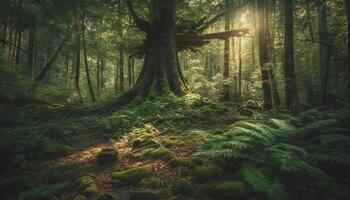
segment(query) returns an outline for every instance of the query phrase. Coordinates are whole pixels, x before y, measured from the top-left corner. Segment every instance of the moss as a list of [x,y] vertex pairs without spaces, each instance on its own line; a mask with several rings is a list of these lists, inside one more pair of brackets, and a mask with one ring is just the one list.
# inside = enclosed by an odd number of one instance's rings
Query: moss
[[100,191],[95,183],[90,184],[86,189],[85,189],[83,193],[85,193],[83,194],[89,197],[95,196],[99,194],[100,192]]
[[114,181],[114,185],[116,186],[117,184],[124,185],[128,185],[135,184],[142,180],[142,179],[146,178],[150,176],[152,172],[152,170],[151,168],[147,166],[142,166],[144,167],[138,167],[123,171],[119,172],[113,172],[112,175],[112,181]]
[[160,179],[156,178],[145,178],[143,179],[142,179],[139,185],[142,187],[146,188],[155,189],[161,188],[163,184],[162,183]]
[[0,195],[2,192],[3,191],[7,193],[19,193],[22,191],[23,191],[29,187],[30,179],[29,177],[25,176],[17,176],[13,177],[0,181]]
[[108,194],[101,194],[103,195],[99,195],[95,200],[114,200],[114,197],[112,195]]
[[212,184],[208,183],[204,183],[199,185],[198,186],[195,192],[194,196],[198,197],[198,198],[202,199],[204,199],[199,197],[203,197],[215,197],[216,192],[215,190],[215,186]]
[[46,154],[56,156],[61,156],[70,154],[74,149],[71,147],[67,145],[60,144],[54,143],[49,143],[46,148],[44,152]]
[[216,190],[219,196],[220,195],[222,198],[227,199],[246,199],[247,192],[244,183],[243,183],[239,181],[226,181],[224,182],[218,183],[216,187]]
[[162,141],[162,144],[163,146],[168,148],[176,146],[183,146],[184,144],[185,143],[174,138],[168,138],[170,139],[166,139]]
[[81,195],[79,195],[75,197],[74,200],[86,200],[86,197]]
[[201,166],[197,166],[193,171],[193,173],[192,177],[194,181],[199,182],[205,182],[218,179],[220,175],[220,171],[221,171],[217,166],[213,165],[205,165]]
[[[134,148],[141,147],[151,146],[155,147],[159,147],[160,145],[158,141],[156,139],[154,133],[147,133],[135,139],[134,140],[132,144],[132,145]],[[151,129],[146,127],[145,130],[146,132],[150,132],[149,129]]]
[[172,152],[171,152],[167,149],[164,147],[160,147],[158,148],[153,150],[146,153],[145,154],[144,156],[147,158],[158,159],[167,161],[168,160],[169,160],[173,157]]
[[173,158],[167,162],[168,164],[174,167],[176,167],[186,165],[185,160],[182,158],[175,157]]
[[88,176],[84,176],[80,178],[79,178],[77,182],[79,183],[79,189],[82,189],[83,190],[90,186],[90,185],[95,183],[94,179],[92,177]]
[[117,161],[118,159],[118,152],[116,150],[112,149],[103,149],[97,156],[97,160],[98,164],[102,165],[104,164],[113,163]]
[[183,178],[179,180],[172,186],[172,192],[175,194],[184,194],[184,195],[188,194],[192,191],[193,187],[190,181],[184,178]]

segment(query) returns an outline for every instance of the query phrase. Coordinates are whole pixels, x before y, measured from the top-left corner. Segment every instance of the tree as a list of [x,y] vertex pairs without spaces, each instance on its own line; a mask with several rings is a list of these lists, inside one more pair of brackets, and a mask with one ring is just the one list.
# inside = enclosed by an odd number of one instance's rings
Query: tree
[[286,0],[285,3],[285,28],[284,51],[284,65],[285,87],[285,94],[286,108],[289,110],[293,111],[297,111],[298,101],[298,96],[296,80],[295,74],[294,53],[294,25],[293,14],[294,9],[293,0]]
[[[223,78],[223,93],[222,100],[225,101],[229,101],[230,96],[229,91],[230,91],[229,87],[229,83],[228,78],[229,80],[230,59],[230,55],[229,57],[230,51],[230,39],[228,38],[224,40],[224,59]],[[229,10],[230,10],[231,2],[230,0],[224,0],[226,14],[225,12],[225,31],[229,31],[230,29],[230,18],[231,16]]]
[[347,88],[348,102],[350,102],[350,0],[345,0],[345,4],[347,15],[347,45],[348,49],[347,58]]
[[263,95],[263,107],[265,111],[271,110],[272,108],[272,104],[271,89],[269,77],[269,60],[267,42],[268,30],[266,19],[267,19],[266,6],[267,3],[266,0],[257,0],[258,24],[258,31],[259,53],[259,58],[260,64],[261,76]]
[[317,9],[318,15],[317,13],[318,21],[318,32],[319,52],[319,60],[320,80],[320,85],[322,89],[320,95],[321,93],[321,102],[326,105],[325,98],[326,94],[323,92],[328,90],[324,87],[327,85],[326,80],[327,63],[329,62],[327,53],[329,48],[328,33],[327,19],[327,15],[326,0],[317,0],[316,3]]

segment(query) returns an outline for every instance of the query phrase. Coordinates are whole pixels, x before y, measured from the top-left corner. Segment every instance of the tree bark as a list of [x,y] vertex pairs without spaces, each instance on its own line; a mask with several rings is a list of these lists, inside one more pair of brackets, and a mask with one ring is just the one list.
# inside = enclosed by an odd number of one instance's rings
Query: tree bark
[[285,28],[284,51],[284,67],[285,83],[285,87],[286,109],[294,112],[298,110],[299,103],[298,100],[298,96],[296,80],[295,74],[294,53],[294,24],[293,20],[294,4],[293,0],[285,0]]
[[35,29],[36,28],[32,27],[29,29],[28,36],[28,47],[27,64],[28,76],[31,78],[33,78],[34,59],[35,43]]
[[128,0],[128,5],[134,20],[139,29],[146,32],[146,39],[145,43],[146,47],[146,53],[142,69],[138,78],[133,88],[119,97],[117,101],[112,106],[114,109],[137,98],[143,99],[147,97],[162,95],[170,95],[168,94],[181,95],[190,92],[185,79],[182,73],[177,53],[176,38],[176,30],[175,26],[176,18],[176,0],[170,0],[166,1],[162,0],[152,0],[150,3],[150,21],[148,22],[140,18],[133,9],[131,1]]
[[325,6],[326,2],[326,0],[318,0],[316,1],[318,16],[318,30],[319,50],[319,60],[320,80],[320,88],[322,88],[321,93],[321,100],[322,104],[323,104],[327,103],[322,100],[326,99],[322,97],[325,95],[322,91],[325,91],[324,86],[327,84],[325,83],[326,79],[327,61],[327,52],[329,44],[328,43],[328,36],[327,15],[327,10]]
[[79,84],[80,78],[80,51],[81,47],[80,43],[80,34],[77,34],[76,43],[76,53],[75,60],[76,58],[75,65],[74,82],[75,87],[79,100],[79,101],[82,105],[83,102],[83,99],[81,93]]
[[99,98],[100,96],[101,80],[100,78],[101,68],[101,62],[99,56],[97,56],[97,61],[96,76],[96,93]]
[[119,92],[124,92],[124,51],[122,46],[119,51]]
[[258,17],[258,31],[259,53],[259,59],[260,63],[261,77],[263,93],[263,108],[266,112],[272,109],[272,104],[271,89],[269,77],[269,70],[268,68],[269,64],[269,60],[267,42],[267,38],[268,34],[267,25],[266,18],[267,20],[266,5],[266,0],[257,0],[256,3],[257,3]]
[[[223,89],[222,100],[225,101],[229,101],[230,97],[230,93],[229,82],[229,77],[230,59],[230,55],[229,57],[230,51],[230,39],[228,38],[226,38],[224,42],[224,60],[223,79]],[[230,16],[231,16],[229,12],[226,12],[225,15],[225,31],[229,31],[230,29]],[[224,0],[226,11],[230,9],[231,4],[230,0]]]
[[17,45],[15,53],[15,64],[18,65],[20,64],[21,53],[22,43],[22,30],[19,30],[18,32],[17,41]]
[[132,66],[132,57],[130,56],[128,56],[128,64],[127,62],[128,70],[128,85],[130,89],[132,86],[132,76],[131,78],[132,74],[131,70]]
[[88,87],[91,99],[94,104],[96,102],[96,100],[93,90],[90,77],[89,68],[88,66],[87,51],[85,37],[85,27],[84,22],[82,22],[83,26],[82,33],[83,31],[82,35],[83,47],[84,59],[85,65],[86,77],[88,85]]
[[348,48],[347,59],[347,93],[348,103],[350,103],[350,0],[345,0],[345,3],[347,15],[347,44]]

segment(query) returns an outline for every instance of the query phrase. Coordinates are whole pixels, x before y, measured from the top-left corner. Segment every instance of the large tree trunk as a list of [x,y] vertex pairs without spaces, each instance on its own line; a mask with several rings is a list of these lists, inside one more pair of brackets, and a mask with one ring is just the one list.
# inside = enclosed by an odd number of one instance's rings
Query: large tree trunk
[[285,92],[286,104],[286,108],[291,111],[297,111],[298,103],[298,97],[296,79],[295,75],[294,52],[294,32],[293,13],[294,9],[293,0],[286,0],[285,3],[285,29],[284,52],[284,64],[285,86]]
[[350,102],[350,0],[345,0],[346,9],[347,13],[347,42],[348,46],[347,61],[347,96],[349,104]]
[[181,95],[190,92],[181,70],[177,53],[175,24],[176,18],[176,0],[170,0],[166,1],[162,0],[151,0],[151,19],[149,23],[140,19],[132,8],[131,1],[128,1],[129,8],[134,18],[135,22],[140,29],[146,32],[146,53],[142,69],[134,87],[130,90],[122,95],[113,105],[113,108],[116,108],[131,101],[136,98],[140,98],[143,99],[152,95],[170,95],[168,94]]
[[328,59],[327,54],[329,44],[328,43],[328,36],[327,15],[327,10],[325,6],[326,2],[326,0],[317,0],[316,5],[317,5],[318,17],[318,26],[319,54],[319,61],[320,79],[321,89],[322,87],[321,94],[321,100],[322,104],[325,104],[323,96],[327,95],[323,93],[326,89],[324,88],[327,83],[324,82],[326,82],[326,78],[327,62],[330,62],[326,60]]
[[266,0],[257,0],[258,20],[258,30],[259,52],[259,57],[261,73],[261,77],[263,93],[263,108],[266,112],[272,109],[272,104],[271,89],[269,77],[269,70],[268,68],[269,64],[269,60],[267,42],[267,38],[268,34],[267,25],[266,18],[267,20],[266,5]]
[[[230,40],[228,37],[224,42],[224,60],[223,79],[223,93],[222,100],[225,101],[229,101],[230,96],[229,91],[230,91],[229,86],[229,69],[230,61],[229,63],[230,57],[229,55],[230,51]],[[229,31],[230,29],[230,16],[231,16],[229,12],[226,12],[225,15],[225,31]],[[231,3],[230,0],[224,0],[226,11],[231,8],[230,7]]]

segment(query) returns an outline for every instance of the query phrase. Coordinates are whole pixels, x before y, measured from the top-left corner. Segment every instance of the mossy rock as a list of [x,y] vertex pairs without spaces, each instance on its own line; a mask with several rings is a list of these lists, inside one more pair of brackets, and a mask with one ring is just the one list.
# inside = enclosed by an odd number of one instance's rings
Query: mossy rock
[[192,168],[196,166],[201,165],[203,163],[201,159],[197,157],[175,157],[168,161],[168,164],[173,167],[184,166]]
[[79,195],[75,197],[74,200],[86,200],[86,197],[81,195]]
[[28,176],[16,176],[14,177],[13,177],[0,181],[0,194],[8,194],[20,193],[20,192],[25,190],[29,187],[30,179]]
[[208,183],[203,183],[199,185],[198,186],[195,192],[194,196],[198,197],[196,198],[205,199],[202,197],[215,197],[216,193],[215,187],[214,184]]
[[151,151],[146,152],[144,155],[146,158],[158,159],[166,161],[170,160],[173,156],[172,152],[167,149],[164,147],[160,147]]
[[142,187],[152,189],[158,189],[162,187],[163,185],[161,180],[157,178],[144,178],[144,180],[143,178],[139,184]]
[[123,171],[119,172],[113,172],[111,178],[112,178],[112,182],[116,187],[118,184],[123,185],[129,185],[136,184],[142,180],[143,179],[148,177],[152,174],[152,170],[150,167],[146,166],[141,166],[143,167],[137,167]]
[[163,140],[162,143],[163,146],[168,148],[176,146],[184,146],[185,143],[183,141],[179,141],[178,139],[173,138],[170,138]]
[[226,181],[224,182],[218,183],[216,187],[217,194],[221,196],[222,198],[227,199],[246,199],[247,197],[247,192],[246,187],[243,182],[237,181]]
[[79,185],[79,189],[84,190],[92,184],[95,184],[95,182],[93,178],[89,176],[84,176],[80,178],[77,181]]
[[93,183],[91,184],[83,191],[84,195],[85,195],[89,197],[97,196],[100,192],[100,191],[97,186],[96,183]]
[[197,166],[193,171],[192,179],[196,182],[206,182],[214,180],[216,180],[220,177],[220,173],[221,169],[214,165],[205,165],[201,166]]
[[147,138],[145,139],[141,138],[143,139],[137,138],[139,139],[135,139],[133,143],[133,147],[135,148],[142,147],[150,146],[155,147],[159,147],[161,146],[158,141],[153,138]]
[[176,182],[172,187],[172,190],[173,194],[181,194],[186,195],[190,193],[191,193],[191,192],[193,188],[193,187],[190,181],[184,178],[182,178]]
[[118,152],[116,150],[112,149],[104,149],[97,155],[96,159],[97,157],[97,163],[101,165],[112,163],[113,163],[117,162],[118,158]]

